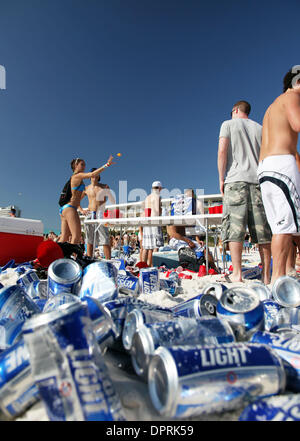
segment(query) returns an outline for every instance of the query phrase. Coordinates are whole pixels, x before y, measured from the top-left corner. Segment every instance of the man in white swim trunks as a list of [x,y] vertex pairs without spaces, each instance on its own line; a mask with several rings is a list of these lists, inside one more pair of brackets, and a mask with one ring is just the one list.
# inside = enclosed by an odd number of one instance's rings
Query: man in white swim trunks
[[261,188],[263,202],[269,224],[273,232],[272,243],[273,269],[271,284],[273,285],[276,279],[288,273],[287,262],[289,253],[293,246],[293,242],[300,246],[300,187],[299,156],[297,149],[298,134],[300,130],[300,80],[298,71],[293,68],[285,75],[283,93],[270,105],[265,114],[263,122],[262,144],[259,158],[258,177]]
[[[100,184],[100,175],[91,178],[91,184],[86,187],[82,194],[82,198],[87,194],[89,202],[88,210],[84,210],[79,206],[79,211],[86,216],[86,219],[91,219],[102,218],[101,214],[105,209],[106,198],[108,198],[111,203],[116,203],[111,193],[107,184]],[[108,228],[102,225],[98,228],[95,240],[96,246],[103,246],[104,255],[106,259],[111,259],[111,248],[109,232]],[[96,226],[95,224],[85,224],[85,228],[87,251],[87,256],[93,257],[94,238]],[[94,168],[90,170],[92,172],[97,169]]]
[[[152,261],[153,251],[163,245],[163,239],[162,228],[155,226],[151,227],[143,227],[142,242],[142,261],[146,263],[151,267],[153,263]],[[151,209],[151,217],[161,216],[162,212],[162,207],[160,193],[162,189],[162,185],[160,181],[154,181],[152,184],[152,190],[151,194],[147,196],[144,202],[144,209]]]

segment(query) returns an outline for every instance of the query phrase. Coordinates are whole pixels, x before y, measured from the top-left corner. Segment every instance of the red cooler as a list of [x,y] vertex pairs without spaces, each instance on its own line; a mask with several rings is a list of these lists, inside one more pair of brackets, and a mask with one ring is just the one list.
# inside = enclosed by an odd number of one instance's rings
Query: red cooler
[[14,259],[16,263],[22,263],[36,258],[38,245],[43,241],[43,233],[44,229],[42,221],[28,219],[8,217],[0,217],[0,266],[4,266],[9,260]]

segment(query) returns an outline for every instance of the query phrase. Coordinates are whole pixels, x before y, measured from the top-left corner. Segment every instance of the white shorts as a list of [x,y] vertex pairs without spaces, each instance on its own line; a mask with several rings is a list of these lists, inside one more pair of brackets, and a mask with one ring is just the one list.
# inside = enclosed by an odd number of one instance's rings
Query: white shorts
[[262,198],[268,222],[271,228],[273,234],[287,234],[300,235],[300,175],[294,155],[277,155],[275,156],[269,156],[259,163],[257,172],[262,194]]

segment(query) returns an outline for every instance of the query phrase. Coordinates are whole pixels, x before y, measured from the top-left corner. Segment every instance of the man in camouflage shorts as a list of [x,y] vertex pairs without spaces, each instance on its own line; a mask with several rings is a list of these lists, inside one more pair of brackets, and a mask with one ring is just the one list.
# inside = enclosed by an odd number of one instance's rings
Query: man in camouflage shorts
[[248,118],[251,108],[250,104],[245,101],[239,101],[233,107],[231,120],[224,121],[220,130],[218,156],[218,165],[220,188],[223,200],[222,242],[228,244],[232,260],[233,272],[227,281],[237,282],[242,280],[242,253],[245,234],[248,225],[252,243],[258,243],[263,268],[262,273],[263,283],[270,284],[271,231],[265,215],[259,184],[257,178],[257,171],[262,132],[262,126]]

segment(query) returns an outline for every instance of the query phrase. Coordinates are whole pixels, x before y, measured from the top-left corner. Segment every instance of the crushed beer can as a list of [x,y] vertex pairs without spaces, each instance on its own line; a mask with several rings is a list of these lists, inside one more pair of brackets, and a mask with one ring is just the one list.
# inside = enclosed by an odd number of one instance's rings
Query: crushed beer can
[[300,285],[295,278],[287,276],[282,276],[277,279],[274,283],[272,287],[272,293],[273,299],[281,305],[285,307],[296,307],[300,306]]
[[178,291],[178,284],[175,280],[169,279],[160,279],[160,290],[163,290],[168,292],[173,296],[177,295]]
[[0,351],[4,351],[20,340],[22,336],[22,329],[24,322],[23,320],[14,320],[7,318],[2,318],[0,321]]
[[17,319],[24,321],[29,318],[33,315],[39,313],[40,309],[21,287],[17,285],[13,285],[2,289],[0,292],[0,319],[5,318]]
[[104,260],[89,264],[83,271],[82,284],[80,292],[80,297],[82,298],[88,296],[96,298],[103,302],[115,299],[118,297],[118,293],[117,270],[115,266],[109,261],[104,261]]
[[158,308],[154,309],[154,308],[141,307],[133,310],[126,315],[122,336],[122,340],[124,348],[129,351],[132,345],[132,341],[134,334],[143,324],[167,321],[172,319],[175,315],[168,309]]
[[31,269],[28,269],[26,272],[21,275],[17,281],[17,285],[24,289],[25,292],[28,293],[29,288],[32,283],[35,282],[39,282],[39,278],[36,271]]
[[256,267],[246,268],[242,268],[242,278],[247,280],[260,279],[261,277],[261,268],[258,266],[254,266]]
[[284,367],[286,371],[287,381],[287,388],[294,391],[300,391],[300,335],[293,336],[282,334],[277,334],[270,332],[265,331],[265,332],[258,331],[252,335],[251,340],[254,343],[265,344],[273,349],[286,363],[284,363]]
[[272,300],[264,300],[262,302],[264,310],[264,330],[269,332],[275,322],[278,313],[283,307],[276,302]]
[[255,291],[258,294],[260,301],[269,300],[271,299],[272,295],[270,290],[266,285],[261,282],[257,281],[254,282],[250,284],[252,285],[248,286]]
[[71,294],[66,292],[62,292],[58,294],[49,298],[46,302],[43,308],[43,313],[46,313],[54,310],[58,308],[62,305],[75,302],[80,303],[81,303],[81,301],[77,295]]
[[152,268],[140,268],[139,279],[140,293],[143,294],[150,294],[152,293],[160,290],[160,285],[159,272],[158,268],[154,267],[150,267]]
[[288,308],[282,307],[274,319],[270,328],[270,332],[285,332],[289,330],[295,330],[300,333],[300,308]]
[[92,329],[92,323],[86,306],[77,302],[63,305],[58,309],[45,314],[41,314],[27,321],[24,326],[23,331],[24,338],[30,354],[30,362],[33,376],[46,409],[49,419],[56,421],[106,421],[123,420],[121,406],[102,356],[98,348]]
[[235,287],[224,292],[217,305],[217,317],[227,319],[235,334],[237,340],[240,341],[248,340],[255,331],[264,329],[264,309],[262,304],[260,301],[257,293],[249,288],[239,287]]
[[139,293],[139,279],[131,274],[130,273],[122,274],[119,273],[117,277],[119,292],[130,295],[137,296]]
[[34,404],[40,399],[38,391],[31,373],[31,369],[29,359],[29,353],[23,339],[21,339],[8,349],[0,354],[0,410],[9,418],[14,418],[23,412],[28,408]]
[[247,406],[243,411],[239,418],[239,421],[300,421],[300,394],[294,394],[288,395],[274,396],[262,399],[254,402]]
[[223,293],[223,292],[227,290],[227,287],[224,285],[220,283],[210,283],[204,288],[203,293],[204,294],[209,294],[213,295],[219,300],[221,297]]
[[34,281],[28,286],[27,293],[32,299],[38,298],[43,299],[47,299],[48,297],[48,284],[47,280],[37,280],[39,281]]
[[63,259],[58,259],[51,263],[48,269],[48,297],[54,296],[62,292],[65,292],[77,295],[80,291],[82,271],[81,267],[75,260],[66,258],[61,258]]
[[184,319],[177,318],[171,321],[146,324],[138,329],[133,337],[131,349],[131,356],[132,364],[136,373],[146,379],[150,360],[155,350],[160,346],[165,347],[183,345],[212,345],[235,342],[235,340],[233,332],[229,324],[225,320],[214,317],[203,317],[199,319],[188,318]]
[[155,351],[150,363],[148,374],[148,385],[150,395],[153,405],[162,416],[181,419],[193,416],[232,410],[237,408],[256,398],[281,393],[285,388],[286,377],[281,358],[265,345],[238,343],[230,343],[216,346],[192,346],[160,347]]

